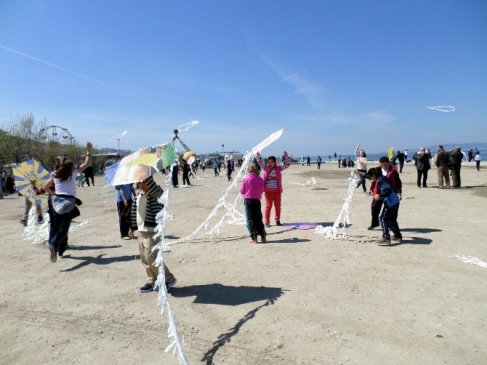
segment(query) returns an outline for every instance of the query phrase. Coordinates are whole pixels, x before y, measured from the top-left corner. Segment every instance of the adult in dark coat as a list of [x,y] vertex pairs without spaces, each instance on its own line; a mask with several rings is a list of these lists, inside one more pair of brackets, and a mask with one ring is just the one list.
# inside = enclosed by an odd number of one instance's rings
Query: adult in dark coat
[[461,186],[461,176],[460,178],[461,163],[463,159],[463,154],[461,151],[461,147],[457,146],[454,150],[450,151],[451,168],[452,186],[454,188],[460,188]]
[[90,186],[90,180],[91,178],[92,185],[95,186],[94,181],[94,169],[92,165],[89,165],[84,171],[85,179],[88,186]]
[[405,154],[400,151],[398,151],[396,155],[396,158],[399,163],[399,171],[401,174],[404,166],[404,163],[406,158]]
[[431,167],[430,162],[430,155],[423,146],[421,147],[420,152],[416,154],[416,158],[417,180],[417,186],[420,187],[426,188],[427,186],[428,171]]
[[445,188],[449,189],[450,187],[449,169],[450,165],[450,157],[449,153],[445,151],[442,145],[438,145],[437,150],[437,154],[435,157],[435,164],[438,168],[437,172],[438,180],[438,188]]

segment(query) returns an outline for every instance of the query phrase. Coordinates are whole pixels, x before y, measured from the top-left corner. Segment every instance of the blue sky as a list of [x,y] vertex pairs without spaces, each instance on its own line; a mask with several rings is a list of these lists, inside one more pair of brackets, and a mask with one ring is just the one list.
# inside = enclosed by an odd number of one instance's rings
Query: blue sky
[[[280,155],[284,149],[294,155],[351,154],[359,142],[368,153],[380,153],[392,145],[401,150],[444,143],[487,142],[487,2],[482,0],[403,1],[251,0],[127,1],[1,0],[0,5],[0,125],[30,112],[39,120],[66,128],[80,141],[90,140],[98,147],[117,147],[112,138],[128,129],[121,141],[121,148],[134,149],[171,141],[173,128],[197,120],[200,124],[179,135],[196,153],[230,150],[247,151],[277,129],[284,128],[284,135],[263,153]],[[435,111],[425,106],[454,106],[454,112]]]

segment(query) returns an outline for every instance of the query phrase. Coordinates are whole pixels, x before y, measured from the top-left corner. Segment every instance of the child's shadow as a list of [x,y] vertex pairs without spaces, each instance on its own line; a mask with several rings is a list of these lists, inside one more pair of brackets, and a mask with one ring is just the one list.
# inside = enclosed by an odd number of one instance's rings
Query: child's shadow
[[107,254],[101,254],[95,257],[84,256],[80,257],[73,257],[69,255],[65,255],[61,258],[65,259],[78,260],[84,261],[71,268],[63,270],[60,270],[60,272],[69,272],[77,270],[83,267],[93,263],[97,265],[107,265],[116,262],[123,262],[135,260],[139,260],[140,256],[138,255],[124,256],[108,258],[102,258]]

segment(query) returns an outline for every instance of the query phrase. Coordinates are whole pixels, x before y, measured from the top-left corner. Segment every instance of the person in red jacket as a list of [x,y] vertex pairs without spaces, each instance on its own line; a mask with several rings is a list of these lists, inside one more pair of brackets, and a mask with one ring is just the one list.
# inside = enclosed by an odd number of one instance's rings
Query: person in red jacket
[[267,163],[264,175],[264,190],[266,202],[265,209],[264,219],[266,227],[270,227],[270,214],[273,204],[275,209],[275,221],[277,226],[281,226],[280,218],[281,210],[281,195],[283,191],[282,184],[282,179],[281,175],[282,167],[276,165],[276,156],[271,156],[267,158]]
[[[387,178],[393,190],[393,194],[395,192],[399,201],[397,209],[392,213],[388,216],[389,224],[397,228],[397,232],[400,232],[399,227],[397,221],[399,206],[402,199],[402,182],[399,176],[399,173],[396,167],[390,164],[389,158],[386,156],[382,156],[379,161],[382,174],[384,176]],[[401,244],[402,241],[402,235],[399,233],[394,235],[391,240]],[[376,195],[378,192],[376,187],[376,189]]]

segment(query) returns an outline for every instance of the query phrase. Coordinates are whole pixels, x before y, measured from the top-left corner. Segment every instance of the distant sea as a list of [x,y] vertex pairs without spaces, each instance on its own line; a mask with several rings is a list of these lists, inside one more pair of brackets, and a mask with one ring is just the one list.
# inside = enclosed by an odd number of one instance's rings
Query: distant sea
[[[387,156],[387,150],[383,153],[367,153],[367,161],[377,161],[383,156]],[[480,154],[483,161],[487,161],[487,149],[479,149]],[[353,153],[348,155],[342,153],[342,159],[346,157],[346,158],[350,158],[354,161],[357,159]],[[412,157],[416,151],[412,151],[408,149],[408,160],[412,160]],[[321,155],[322,161],[324,163],[328,162],[328,155]],[[317,157],[319,156],[310,156],[311,162],[316,164]],[[431,150],[432,156],[434,156],[436,152],[436,148]],[[293,156],[293,158],[299,162],[300,156]],[[468,150],[462,150],[467,156],[468,156]],[[333,155],[331,155],[331,161],[334,161]],[[304,156],[305,160],[307,156]],[[449,151],[449,149],[446,150]]]

